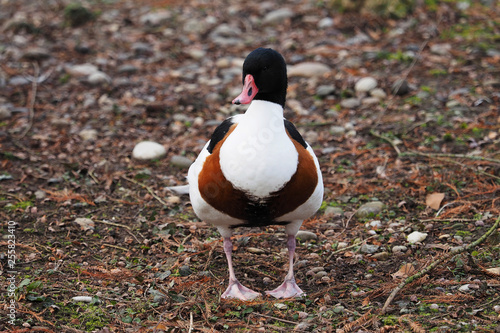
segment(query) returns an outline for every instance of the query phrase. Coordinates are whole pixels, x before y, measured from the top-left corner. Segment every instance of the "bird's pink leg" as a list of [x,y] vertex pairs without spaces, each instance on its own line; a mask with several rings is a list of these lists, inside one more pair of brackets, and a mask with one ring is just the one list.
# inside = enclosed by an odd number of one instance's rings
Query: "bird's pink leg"
[[229,284],[226,290],[221,297],[224,298],[236,298],[242,300],[251,300],[262,295],[242,285],[237,279],[234,272],[232,261],[232,243],[230,237],[224,237],[223,242],[224,250],[227,259],[229,272]]
[[296,245],[295,235],[288,235],[288,239],[287,243],[289,255],[289,269],[284,281],[279,287],[271,291],[266,291],[266,294],[274,296],[276,298],[283,298],[298,297],[306,295],[295,282],[293,267],[293,263]]

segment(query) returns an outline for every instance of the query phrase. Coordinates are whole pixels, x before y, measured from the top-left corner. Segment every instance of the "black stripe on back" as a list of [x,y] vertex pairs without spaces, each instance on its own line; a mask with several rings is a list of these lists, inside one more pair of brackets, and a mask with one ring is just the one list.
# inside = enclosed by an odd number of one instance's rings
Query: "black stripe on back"
[[292,138],[294,140],[307,149],[308,145],[296,128],[293,123],[285,119],[284,120],[284,124],[287,131]]
[[223,121],[214,131],[211,137],[210,142],[207,148],[207,149],[211,155],[213,150],[214,149],[218,142],[220,142],[225,136],[231,127],[234,123],[232,121],[232,117],[230,117]]

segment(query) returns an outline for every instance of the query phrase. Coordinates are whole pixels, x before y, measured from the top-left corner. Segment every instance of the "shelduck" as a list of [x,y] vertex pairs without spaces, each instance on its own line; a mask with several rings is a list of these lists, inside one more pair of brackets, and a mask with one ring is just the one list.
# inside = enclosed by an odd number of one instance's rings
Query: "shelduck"
[[246,58],[243,65],[243,92],[233,100],[233,104],[250,104],[245,113],[228,118],[217,127],[188,172],[190,200],[195,213],[199,218],[216,226],[223,238],[223,245],[228,264],[229,276],[229,285],[221,297],[249,300],[262,295],[242,285],[236,278],[232,261],[232,230],[237,227],[262,227],[270,225],[284,225],[287,236],[287,244],[289,255],[289,269],[283,283],[275,289],[265,293],[278,298],[298,297],[305,294],[294,280],[293,262],[296,246],[295,236],[304,220],[314,214],[320,207],[323,197],[323,181],[318,161],[312,149],[290,121],[286,120],[283,115],[287,89],[287,75],[285,62],[281,54],[271,49],[259,48],[250,53]]

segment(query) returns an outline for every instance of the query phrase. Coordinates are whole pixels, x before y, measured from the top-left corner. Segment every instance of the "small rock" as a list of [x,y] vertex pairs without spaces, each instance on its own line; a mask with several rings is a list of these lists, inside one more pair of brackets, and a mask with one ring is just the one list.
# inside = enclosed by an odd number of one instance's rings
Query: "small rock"
[[323,29],[329,28],[333,26],[334,25],[334,21],[333,19],[329,17],[326,17],[322,19],[317,23],[318,28]]
[[241,34],[241,30],[238,28],[225,23],[223,23],[216,27],[209,35],[210,39],[216,44],[223,46],[227,46],[236,45],[242,42],[240,38]]
[[373,97],[366,97],[361,100],[361,103],[366,106],[375,105],[380,103],[380,102],[379,98]]
[[395,81],[391,89],[391,90],[394,95],[402,96],[408,94],[410,91],[410,87],[407,81],[403,79],[399,79]]
[[316,62],[304,62],[291,66],[288,71],[288,76],[291,77],[295,76],[310,77],[321,76],[331,71],[330,67],[324,64]]
[[375,88],[370,91],[370,95],[379,99],[380,100],[384,100],[387,96],[387,95],[383,89],[379,88]]
[[43,48],[36,47],[32,47],[25,51],[23,55],[22,54],[21,59],[31,61],[38,61],[47,59],[51,56],[49,51]]
[[458,288],[459,291],[464,292],[468,291],[470,290],[469,285],[470,284],[465,284]]
[[23,76],[14,76],[9,79],[8,84],[13,86],[17,86],[29,84],[32,82]]
[[315,276],[319,278],[321,278],[328,275],[329,274],[325,271],[318,271],[320,272],[316,272]]
[[147,25],[152,27],[156,27],[168,22],[170,20],[171,16],[171,12],[167,10],[159,10],[154,12],[145,14],[140,17],[139,22],[143,25]]
[[348,245],[348,243],[346,242],[339,242],[337,245],[337,249],[342,249],[347,247]]
[[360,252],[366,254],[372,254],[377,252],[380,247],[379,245],[363,244],[360,248]]
[[265,251],[261,249],[252,247],[250,247],[246,248],[247,251],[254,254],[265,254]]
[[327,206],[324,214],[326,217],[343,216],[344,212],[342,208],[339,207]]
[[378,201],[372,201],[374,202],[369,202],[364,204],[359,208],[355,214],[358,218],[362,218],[367,217],[374,215],[376,215],[381,212],[384,208],[385,206],[382,202]]
[[110,84],[112,81],[110,77],[106,74],[104,72],[98,71],[89,75],[87,79],[90,84],[95,85]]
[[377,82],[374,78],[370,77],[364,77],[357,81],[354,88],[356,92],[362,92],[360,93],[368,92],[377,87]]
[[341,136],[345,134],[346,130],[344,127],[340,126],[331,126],[330,129],[330,134],[333,136]]
[[331,95],[335,92],[336,89],[334,85],[320,85],[316,90],[316,95],[317,95],[324,98],[325,97]]
[[426,239],[427,235],[428,235],[427,233],[423,233],[418,231],[415,231],[413,232],[407,236],[407,241],[412,244],[417,242],[421,242]]
[[88,218],[76,218],[74,221],[74,223],[78,224],[81,228],[83,231],[92,230],[94,229],[95,225],[94,221]]
[[296,238],[299,238],[301,241],[316,240],[318,237],[315,233],[303,230],[299,230],[296,235]]
[[11,117],[12,113],[10,109],[6,106],[4,105],[0,105],[0,120],[10,119],[9,118]]
[[397,245],[393,247],[392,250],[393,253],[399,253],[406,252],[408,248],[405,246],[403,246]]
[[80,302],[91,303],[93,299],[91,296],[76,296],[72,297],[72,300],[76,302]]
[[265,284],[269,284],[273,281],[268,277],[264,277],[263,279],[263,283]]
[[286,304],[282,303],[275,303],[274,306],[275,307],[280,310],[285,310],[289,307]]
[[270,12],[264,17],[263,22],[265,24],[278,24],[282,23],[287,19],[293,17],[294,13],[291,9],[287,8],[281,8]]
[[452,48],[451,44],[447,43],[442,43],[444,44],[434,44],[430,46],[430,52],[442,56],[449,55]]
[[430,304],[429,308],[433,310],[437,310],[439,309],[439,305],[434,303],[432,304]]
[[137,72],[138,70],[138,68],[136,66],[128,64],[123,64],[125,65],[122,65],[117,68],[117,72],[119,73],[128,74],[133,74]]
[[88,9],[84,7],[80,4],[75,2],[67,5],[64,11],[64,15],[67,22],[73,27],[77,27],[85,24],[90,21],[94,19],[94,14]]
[[347,109],[354,109],[360,106],[361,105],[361,101],[359,99],[355,98],[348,98],[341,101],[340,104],[341,107]]
[[188,265],[184,265],[179,268],[179,274],[182,276],[188,276],[192,274],[192,272]]
[[390,254],[387,252],[386,251],[382,252],[376,253],[372,255],[372,258],[376,259],[380,261],[384,261],[390,258]]
[[145,55],[149,55],[153,53],[153,49],[151,45],[147,43],[140,42],[136,42],[131,45],[131,49],[133,50],[135,55],[138,56]]
[[166,149],[160,144],[155,142],[149,141],[144,141],[137,144],[134,148],[132,153],[132,157],[138,159],[145,160],[149,160],[156,159],[160,158],[166,154]]
[[90,76],[90,75],[99,71],[97,67],[94,65],[87,63],[79,65],[69,65],[65,66],[65,70],[67,73],[76,77],[81,77]]
[[83,130],[79,132],[79,136],[85,141],[93,141],[97,139],[98,132],[94,129],[83,129]]
[[173,165],[180,168],[189,168],[189,167],[193,162],[192,160],[184,156],[180,155],[175,155],[171,157],[170,163]]
[[34,194],[36,199],[38,200],[42,200],[46,198],[46,192],[41,190],[36,190]]

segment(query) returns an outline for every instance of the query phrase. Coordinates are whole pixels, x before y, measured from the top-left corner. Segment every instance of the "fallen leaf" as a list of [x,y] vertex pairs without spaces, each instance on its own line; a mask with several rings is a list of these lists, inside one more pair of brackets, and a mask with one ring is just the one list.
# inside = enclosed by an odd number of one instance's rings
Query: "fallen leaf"
[[403,265],[402,265],[399,270],[395,273],[394,273],[390,275],[394,278],[392,279],[401,279],[406,278],[409,276],[413,275],[416,271],[412,264],[408,263]]
[[438,210],[440,207],[441,203],[444,198],[444,193],[431,193],[426,196],[426,204],[427,206],[433,208],[431,209]]

